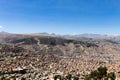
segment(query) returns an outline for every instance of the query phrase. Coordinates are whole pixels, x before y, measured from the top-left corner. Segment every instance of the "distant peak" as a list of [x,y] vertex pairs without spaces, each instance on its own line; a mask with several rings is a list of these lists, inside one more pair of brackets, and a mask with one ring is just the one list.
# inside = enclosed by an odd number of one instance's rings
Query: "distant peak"
[[1,31],[0,33],[7,33],[9,32]]

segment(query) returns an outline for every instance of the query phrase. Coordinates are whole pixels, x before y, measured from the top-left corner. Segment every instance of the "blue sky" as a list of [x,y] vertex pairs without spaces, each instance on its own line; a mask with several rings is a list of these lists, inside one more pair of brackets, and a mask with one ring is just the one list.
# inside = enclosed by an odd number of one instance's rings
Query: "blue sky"
[[43,32],[61,34],[81,34],[85,33],[102,34],[120,34],[120,0],[0,0],[0,31],[4,31],[12,33],[39,33]]

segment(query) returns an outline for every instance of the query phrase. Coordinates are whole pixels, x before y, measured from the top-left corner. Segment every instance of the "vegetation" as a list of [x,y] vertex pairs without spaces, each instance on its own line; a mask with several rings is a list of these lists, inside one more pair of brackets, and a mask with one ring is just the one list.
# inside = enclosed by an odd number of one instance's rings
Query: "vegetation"
[[70,75],[69,73],[66,77],[66,79],[70,80],[72,77],[71,73]]
[[112,79],[110,80],[115,80],[116,78],[115,73],[112,72],[107,74],[107,78],[104,80]]
[[[88,75],[86,75],[84,80],[115,80],[116,78],[115,73],[113,72],[107,73],[107,68],[105,67],[99,67],[97,70],[93,71]],[[75,76],[71,74],[66,74],[68,75],[64,77],[60,75],[56,75],[54,76],[54,80],[59,80],[57,79],[62,80],[79,80],[79,76]]]
[[115,73],[111,72],[112,73],[107,73],[107,68],[105,67],[99,67],[97,70],[93,71],[88,75],[85,77],[85,80],[106,80],[110,79],[111,80],[115,80],[116,76],[115,77]]
[[59,80],[57,79],[62,80],[63,80],[63,77],[60,75],[55,75],[54,78],[54,80]]
[[5,61],[9,61],[13,59],[14,58],[7,56],[9,57],[5,57]]
[[64,77],[60,75],[56,75],[54,76],[54,80],[59,80],[57,79],[62,80],[79,80],[79,77],[77,76],[75,76],[71,74],[66,74],[68,75]]

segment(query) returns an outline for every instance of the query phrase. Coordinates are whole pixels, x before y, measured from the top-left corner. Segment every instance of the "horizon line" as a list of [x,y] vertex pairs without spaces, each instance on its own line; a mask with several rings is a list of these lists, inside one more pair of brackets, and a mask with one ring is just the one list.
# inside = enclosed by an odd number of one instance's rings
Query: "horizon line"
[[35,32],[27,33],[18,33],[12,32],[0,31],[0,33],[4,33],[13,34],[37,34],[35,35],[39,34],[43,34],[54,35],[65,36],[69,35],[67,36],[80,36],[81,34],[81,36],[85,35],[83,36],[87,35],[85,36],[89,35],[93,35],[96,36],[94,35],[105,36],[120,36],[120,34],[104,34],[92,33],[84,33],[72,34],[59,34],[46,32],[39,32],[33,33]]

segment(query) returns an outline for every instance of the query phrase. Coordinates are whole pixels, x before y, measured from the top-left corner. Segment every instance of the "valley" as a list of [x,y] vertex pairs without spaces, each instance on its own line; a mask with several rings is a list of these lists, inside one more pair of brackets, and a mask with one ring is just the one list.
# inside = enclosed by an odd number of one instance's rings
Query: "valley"
[[5,34],[0,34],[0,72],[1,78],[10,79],[14,79],[18,78],[19,80],[31,78],[31,79],[48,80],[52,80],[52,77],[53,79],[55,75],[62,75],[66,76],[67,74],[71,74],[79,77],[79,80],[83,80],[86,75],[90,74],[90,72],[95,70],[99,67],[102,66],[106,66],[108,70],[108,72],[113,72],[116,74],[117,78],[119,78],[120,72],[120,56],[119,51],[120,53],[120,47],[119,40],[114,40],[110,38],[103,38],[99,39],[93,38],[75,37],[63,37],[55,35],[36,35],[28,34],[30,35],[21,34],[17,34],[3,33]]

